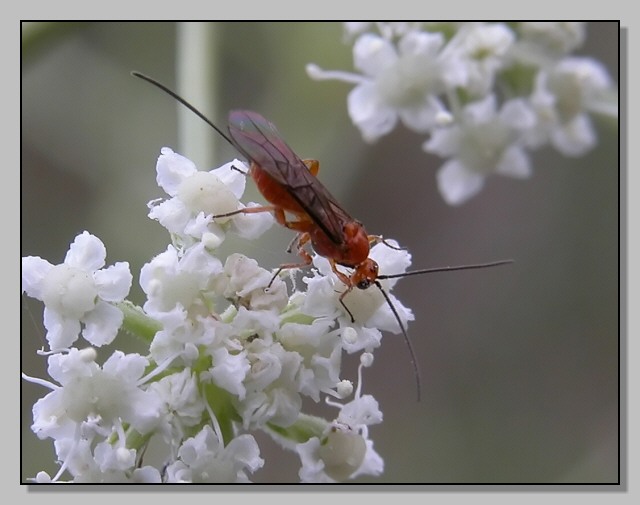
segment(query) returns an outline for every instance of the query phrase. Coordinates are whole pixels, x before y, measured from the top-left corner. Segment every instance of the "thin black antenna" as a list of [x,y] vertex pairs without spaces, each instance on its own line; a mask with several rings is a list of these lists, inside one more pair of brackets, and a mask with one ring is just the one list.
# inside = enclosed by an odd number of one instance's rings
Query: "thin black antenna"
[[194,106],[175,92],[160,82],[148,76],[137,71],[132,71],[131,75],[142,79],[154,85],[175,99],[194,113],[210,126],[218,133],[230,144],[235,148],[237,148],[236,144],[219,128]]
[[404,273],[388,275],[380,275],[376,278],[384,280],[385,279],[399,278],[414,275],[429,273],[443,272],[447,271],[466,270],[486,268],[507,264],[514,263],[515,260],[509,259],[507,260],[501,260],[487,263],[440,267],[410,271]]
[[420,402],[421,396],[421,384],[420,373],[415,352],[412,345],[405,327],[404,326],[395,307],[392,303],[388,295],[382,287],[377,279],[374,283],[379,289],[393,313],[398,323],[410,353],[410,358],[414,371],[416,382],[417,401]]
[[420,374],[415,352],[412,345],[406,329],[400,318],[396,308],[383,288],[379,281],[380,280],[404,277],[414,275],[449,271],[477,269],[492,267],[513,263],[515,260],[509,259],[485,263],[454,266],[438,267],[433,268],[416,270],[399,274],[385,275],[379,275],[374,282],[384,297],[388,305],[392,311],[398,323],[410,353],[411,361],[413,367],[416,380],[417,396],[418,403],[421,397],[421,383]]
[[[388,295],[384,290],[378,280],[390,279],[422,274],[448,271],[478,269],[513,263],[515,260],[501,260],[488,263],[453,266],[431,268],[411,271],[399,274],[385,275],[379,275],[374,282],[382,294],[393,313],[395,318],[398,323],[410,353],[411,360],[413,367],[416,380],[417,400],[420,401],[421,395],[421,385],[420,374],[415,352],[412,345],[405,327],[396,309]],[[210,126],[219,134],[231,145],[239,151],[244,152],[234,141],[194,106],[175,92],[160,82],[148,76],[137,71],[132,71],[131,75],[142,79],[157,87],[189,109]],[[401,250],[403,249],[392,246],[382,239],[381,242],[394,249]],[[346,310],[350,313],[348,308],[345,306]]]

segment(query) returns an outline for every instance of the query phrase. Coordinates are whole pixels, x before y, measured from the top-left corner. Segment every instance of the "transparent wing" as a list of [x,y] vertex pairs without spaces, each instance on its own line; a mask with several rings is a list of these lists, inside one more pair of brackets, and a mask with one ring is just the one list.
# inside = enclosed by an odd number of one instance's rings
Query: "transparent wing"
[[264,170],[278,183],[285,187],[289,194],[295,199],[308,215],[327,235],[335,244],[342,244],[344,240],[342,230],[345,223],[353,220],[318,179],[310,172],[304,163],[283,140],[274,125],[258,113],[244,110],[234,110],[229,113],[229,132],[236,148],[249,160],[260,166]]

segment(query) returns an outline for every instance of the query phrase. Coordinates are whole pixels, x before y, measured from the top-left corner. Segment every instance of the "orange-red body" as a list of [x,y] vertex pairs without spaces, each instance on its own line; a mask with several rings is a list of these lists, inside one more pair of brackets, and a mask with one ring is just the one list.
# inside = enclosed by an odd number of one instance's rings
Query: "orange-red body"
[[[342,299],[354,286],[364,290],[373,283],[378,284],[378,265],[368,257],[371,243],[382,241],[381,237],[369,236],[360,222],[350,216],[316,177],[319,167],[318,162],[314,160],[302,161],[281,138],[274,125],[258,113],[245,110],[230,111],[228,126],[229,136],[186,100],[164,85],[148,76],[136,71],[131,74],[156,86],[183,104],[214,129],[250,161],[250,173],[260,191],[271,206],[247,208],[225,214],[248,213],[271,211],[280,224],[298,232],[295,242],[299,252],[306,264],[311,264],[312,258],[304,249],[304,245],[309,242],[317,253],[330,261],[333,270],[347,287],[340,300],[347,311]],[[354,269],[350,277],[337,269],[336,264]],[[294,267],[298,265],[284,265],[280,268]],[[287,214],[293,215],[293,219],[288,219]]]
[[[295,242],[305,265],[311,264],[312,258],[303,248],[309,241],[316,253],[328,259],[334,272],[347,287],[340,297],[341,303],[353,321],[353,316],[342,300],[354,287],[365,290],[372,284],[376,285],[386,300],[398,323],[409,349],[416,377],[418,401],[420,397],[420,379],[414,352],[402,321],[391,301],[378,280],[439,271],[483,268],[512,262],[508,260],[491,263],[419,270],[402,274],[378,275],[378,264],[368,257],[372,243],[382,241],[381,237],[368,235],[360,222],[352,218],[340,205],[316,177],[320,165],[314,160],[301,160],[281,138],[274,126],[258,113],[244,110],[231,111],[229,115],[229,137],[198,110],[177,94],[159,82],[138,72],[132,74],[160,88],[186,106],[213,128],[250,161],[250,174],[262,195],[272,206],[246,208],[225,214],[229,216],[237,213],[272,212],[281,225],[298,232]],[[337,264],[353,269],[350,276],[338,271]],[[301,265],[281,265],[280,270]]]
[[[307,212],[291,195],[288,189],[279,183],[257,164],[251,163],[250,174],[259,190],[266,200],[273,204],[276,217],[280,224],[301,233],[308,233],[310,241],[316,253],[333,260],[338,264],[353,268],[367,260],[370,250],[370,239],[361,223],[353,219],[344,222],[342,227],[343,239],[341,243],[337,243],[329,237],[325,231],[312,220]],[[296,221],[287,221],[280,210],[295,215]],[[306,165],[316,160],[305,161]]]
[[[301,160],[281,138],[273,125],[257,113],[249,111],[231,111],[229,118],[229,132],[236,148],[250,160],[250,174],[258,189],[271,206],[246,209],[242,212],[254,212],[271,211],[280,224],[299,233],[296,241],[299,253],[305,264],[311,264],[311,258],[304,248],[305,243],[310,243],[316,253],[328,259],[335,273],[347,287],[340,300],[354,287],[365,289],[378,278],[378,266],[369,256],[371,242],[379,241],[379,237],[369,236],[361,223],[348,214],[316,177],[320,165],[314,160]],[[350,277],[337,269],[337,265],[353,268]],[[281,268],[298,266],[290,263]]]

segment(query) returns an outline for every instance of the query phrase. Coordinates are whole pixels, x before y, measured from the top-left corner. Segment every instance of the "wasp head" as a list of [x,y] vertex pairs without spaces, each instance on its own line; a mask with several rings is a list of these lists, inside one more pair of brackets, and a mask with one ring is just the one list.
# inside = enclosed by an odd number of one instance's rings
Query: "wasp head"
[[378,276],[378,265],[374,260],[367,258],[366,260],[356,266],[354,271],[351,276],[351,283],[360,289],[366,289],[375,282]]

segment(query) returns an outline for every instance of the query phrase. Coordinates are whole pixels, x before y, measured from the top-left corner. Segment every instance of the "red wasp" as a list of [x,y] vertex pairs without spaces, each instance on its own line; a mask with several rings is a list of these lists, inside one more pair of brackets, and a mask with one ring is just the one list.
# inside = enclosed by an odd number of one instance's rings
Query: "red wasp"
[[[379,236],[367,234],[363,225],[348,214],[316,176],[319,169],[319,162],[315,160],[301,160],[283,140],[273,124],[256,112],[244,110],[232,110],[229,115],[227,135],[187,101],[156,80],[138,72],[132,72],[133,75],[147,81],[167,93],[201,118],[250,161],[249,173],[262,195],[271,205],[243,209],[212,217],[217,218],[243,213],[272,212],[278,223],[298,233],[289,249],[295,244],[303,264],[282,264],[274,276],[284,269],[311,265],[312,257],[304,248],[308,242],[317,254],[328,259],[333,271],[347,288],[339,297],[339,301],[354,323],[354,317],[344,302],[344,297],[356,287],[363,290],[375,285],[380,291],[395,317],[409,349],[416,379],[418,401],[420,397],[420,381],[417,360],[405,327],[396,309],[379,281],[388,279],[435,272],[484,268],[509,263],[513,260],[505,260],[488,263],[424,269],[393,275],[380,275],[377,263],[369,257],[370,249],[373,244],[381,242],[393,248]],[[351,269],[351,273],[347,274],[339,270],[338,266]]]

